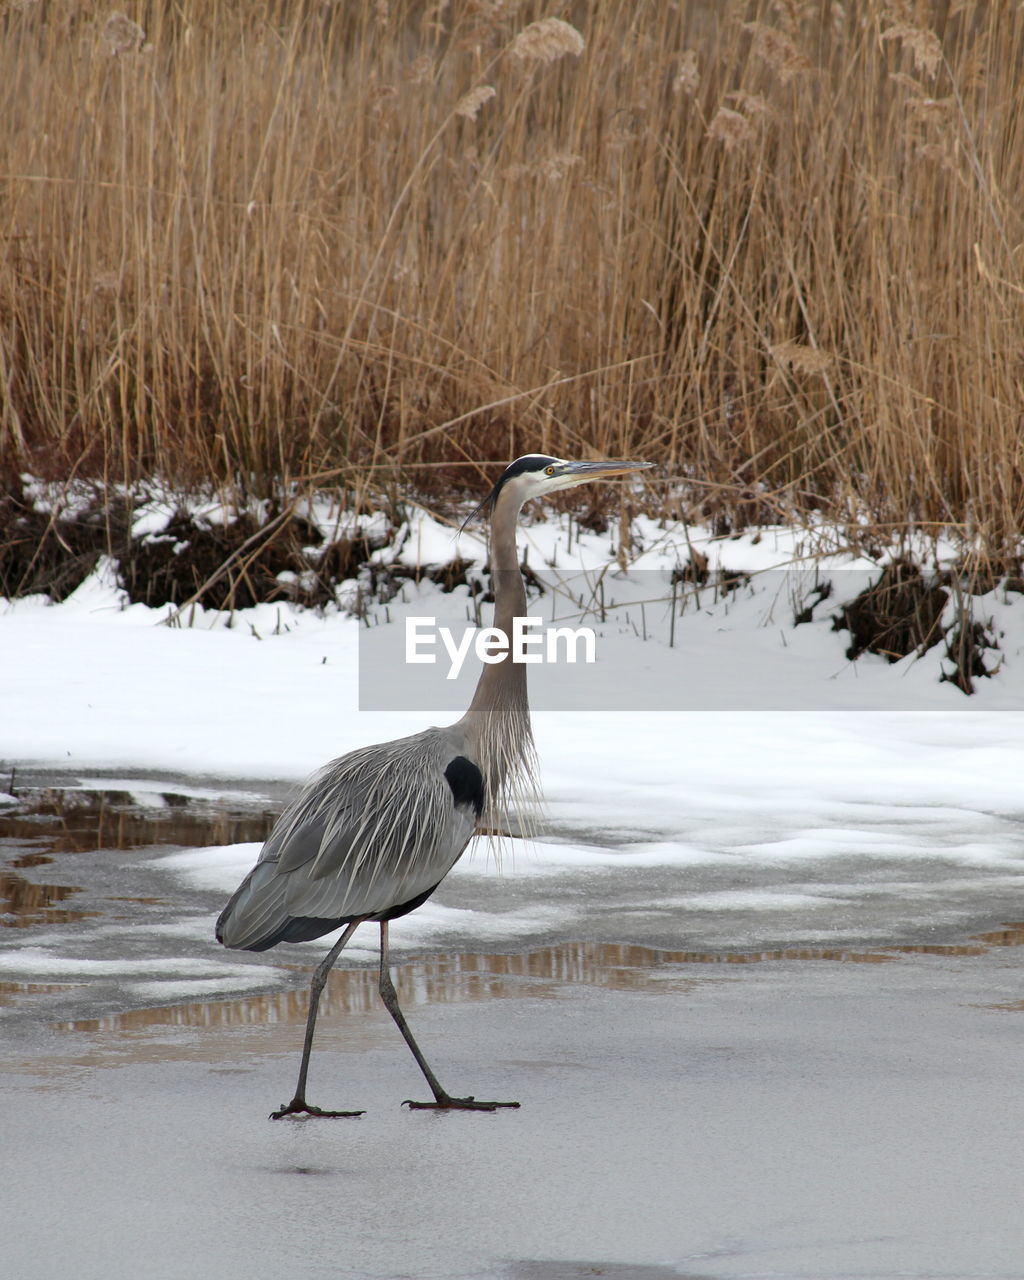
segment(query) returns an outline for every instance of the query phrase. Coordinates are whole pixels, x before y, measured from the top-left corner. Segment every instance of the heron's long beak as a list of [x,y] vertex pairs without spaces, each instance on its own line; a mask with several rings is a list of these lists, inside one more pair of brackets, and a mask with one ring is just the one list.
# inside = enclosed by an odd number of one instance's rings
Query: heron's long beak
[[610,460],[606,461],[589,461],[567,462],[562,468],[558,479],[564,479],[569,484],[573,485],[592,480],[627,474],[652,468],[655,464],[649,462],[622,460]]

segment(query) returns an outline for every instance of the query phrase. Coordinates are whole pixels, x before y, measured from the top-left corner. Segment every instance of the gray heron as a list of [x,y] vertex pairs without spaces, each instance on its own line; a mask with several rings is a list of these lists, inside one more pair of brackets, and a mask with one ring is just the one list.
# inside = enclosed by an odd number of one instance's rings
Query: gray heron
[[[389,967],[389,922],[417,908],[433,893],[484,823],[501,824],[520,796],[531,790],[535,771],[525,665],[507,659],[484,666],[468,711],[457,723],[350,752],[320,768],[283,812],[254,865],[217,920],[216,938],[228,948],[262,951],[284,942],[304,942],[345,927],[312,977],[306,1031],[295,1096],[271,1116],[359,1116],[362,1111],[327,1111],[306,1103],[306,1084],[319,1000],[330,970],[360,924],[369,920],[380,924],[379,993],[425,1078],[435,1100],[406,1104],[419,1109],[491,1111],[520,1104],[452,1096],[442,1088],[415,1041],[398,1002]],[[517,554],[516,525],[524,503],[582,483],[638,472],[654,464],[628,461],[580,462],[531,453],[510,463],[478,511],[491,506],[490,560],[495,626],[511,637],[514,618],[527,615],[527,599]]]

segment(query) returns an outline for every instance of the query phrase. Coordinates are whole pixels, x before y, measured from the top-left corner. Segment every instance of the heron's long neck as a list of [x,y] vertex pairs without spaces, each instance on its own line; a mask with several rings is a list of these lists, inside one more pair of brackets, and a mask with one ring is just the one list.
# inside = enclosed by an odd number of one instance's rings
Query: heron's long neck
[[[517,798],[515,794],[534,792],[534,748],[531,734],[525,664],[513,662],[508,654],[504,660],[484,666],[463,724],[477,743],[492,805],[502,809]],[[516,536],[517,504],[504,492],[500,492],[492,515],[490,557],[494,602],[493,625],[512,641],[514,617],[527,615],[527,600],[517,555]]]
[[[516,521],[519,510],[503,491],[498,497],[492,517],[490,555],[492,589],[494,598],[493,626],[500,629],[511,641],[514,617],[526,615],[527,603],[524,585],[518,562],[516,539]],[[484,665],[468,714],[490,711],[510,703],[519,705],[528,715],[528,701],[525,664],[512,662],[507,655],[504,661]]]

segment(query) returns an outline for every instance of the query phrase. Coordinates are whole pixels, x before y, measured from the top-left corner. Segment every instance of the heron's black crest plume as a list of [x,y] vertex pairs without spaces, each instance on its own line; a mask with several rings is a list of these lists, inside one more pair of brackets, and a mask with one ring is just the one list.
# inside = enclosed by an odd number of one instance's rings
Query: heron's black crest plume
[[528,454],[514,461],[504,471],[491,491],[483,500],[466,518],[459,529],[460,535],[466,528],[480,513],[493,511],[493,508],[502,489],[509,480],[525,472],[540,472],[550,465],[558,463],[559,459],[548,455]]

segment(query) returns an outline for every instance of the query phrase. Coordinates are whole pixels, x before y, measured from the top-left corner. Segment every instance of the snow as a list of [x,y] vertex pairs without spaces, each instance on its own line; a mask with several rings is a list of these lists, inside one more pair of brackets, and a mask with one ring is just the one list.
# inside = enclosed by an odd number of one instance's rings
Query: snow
[[[694,547],[729,569],[760,570],[747,588],[716,602],[708,589],[676,620],[677,646],[670,648],[652,604],[646,643],[624,625],[591,623],[602,633],[597,667],[539,666],[530,670],[535,723],[549,798],[556,812],[609,821],[617,814],[656,830],[684,812],[684,795],[720,813],[834,809],[837,803],[985,808],[1013,806],[1024,705],[1024,606],[995,592],[979,600],[975,616],[992,616],[1004,634],[1001,670],[969,697],[942,680],[942,646],[892,664],[870,654],[850,663],[843,654],[849,635],[832,630],[831,616],[861,585],[868,566],[849,557],[821,561],[819,575],[854,579],[816,611],[814,622],[796,627],[778,598],[797,581],[779,567],[801,554],[799,536],[789,529],[724,541],[690,530],[686,543],[642,519],[635,534],[642,548],[626,579],[607,578],[609,599],[638,581],[645,588]],[[319,613],[273,604],[224,616],[196,608],[188,625],[163,626],[172,611],[125,604],[112,566],[107,562],[64,603],[53,605],[38,597],[0,605],[0,758],[87,769],[153,769],[227,778],[300,780],[321,763],[359,745],[417,730],[426,722],[414,689],[436,673],[432,691],[456,683],[459,714],[480,667],[468,659],[465,680],[449,683],[440,669],[382,662],[379,655],[403,639],[402,616],[427,609],[465,624],[468,594],[423,583],[367,626],[339,611]],[[569,555],[565,521],[551,521],[524,529],[528,563],[564,577],[608,562],[615,542],[576,530]],[[483,557],[482,544],[423,515],[399,537],[399,557],[408,564],[437,564],[456,552]],[[390,671],[391,705],[379,710],[359,709],[359,674],[377,664]],[[551,690],[577,677],[572,714],[549,712]],[[609,685],[619,682],[622,697],[609,699]]]

